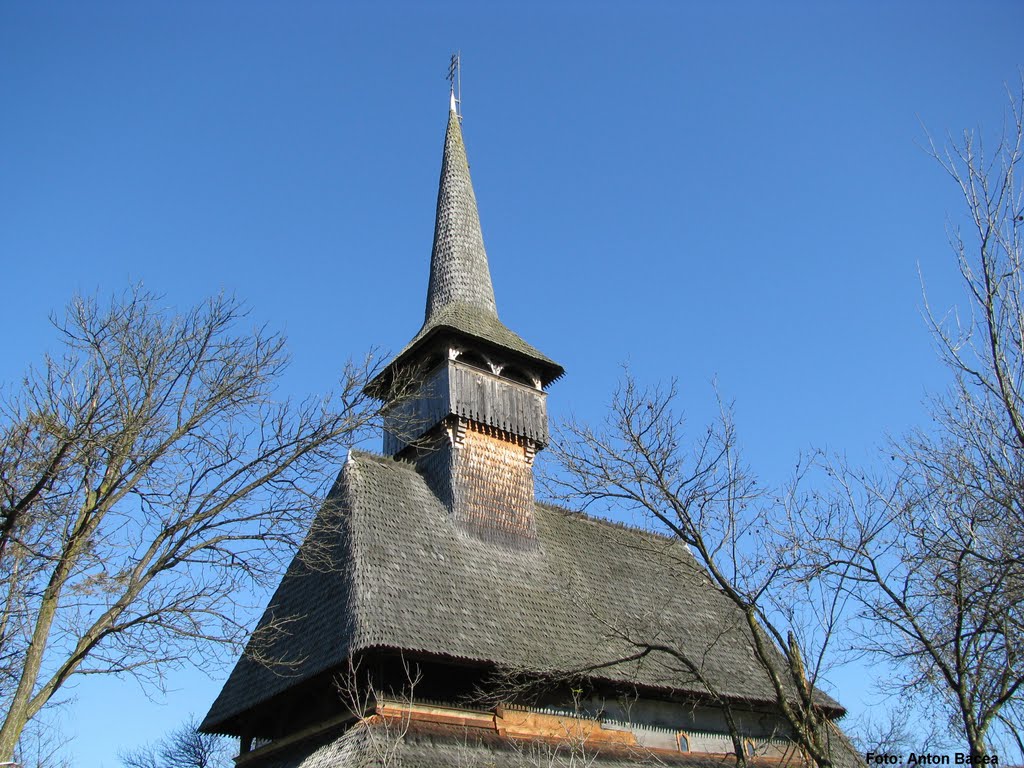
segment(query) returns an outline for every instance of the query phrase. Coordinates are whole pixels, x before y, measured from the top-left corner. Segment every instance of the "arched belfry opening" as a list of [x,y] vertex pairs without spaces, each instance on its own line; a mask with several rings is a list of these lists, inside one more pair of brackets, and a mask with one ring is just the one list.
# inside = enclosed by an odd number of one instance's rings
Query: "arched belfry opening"
[[461,364],[481,370],[489,372],[493,372],[493,365],[483,355],[476,351],[472,350],[469,350],[458,353],[456,358]]
[[535,388],[540,388],[540,384],[538,378],[515,366],[507,365],[500,368],[499,374],[502,378]]

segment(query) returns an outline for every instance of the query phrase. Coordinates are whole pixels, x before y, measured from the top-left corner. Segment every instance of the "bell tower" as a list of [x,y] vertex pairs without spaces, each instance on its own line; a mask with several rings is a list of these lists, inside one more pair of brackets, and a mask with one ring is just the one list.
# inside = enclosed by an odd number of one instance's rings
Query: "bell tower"
[[509,546],[527,548],[535,543],[533,458],[548,442],[545,387],[564,373],[562,367],[525,342],[499,320],[455,96],[453,90],[443,153],[424,324],[413,339],[371,384],[372,393],[390,403],[385,420],[384,453],[412,461],[462,530],[479,538]]

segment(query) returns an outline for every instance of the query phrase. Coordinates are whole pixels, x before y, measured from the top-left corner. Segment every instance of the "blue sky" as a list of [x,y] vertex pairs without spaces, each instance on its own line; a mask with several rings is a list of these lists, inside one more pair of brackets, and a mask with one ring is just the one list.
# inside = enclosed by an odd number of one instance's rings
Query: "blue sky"
[[[715,410],[711,382],[734,401],[747,458],[766,483],[781,482],[802,451],[826,447],[868,462],[884,439],[925,421],[924,397],[945,385],[921,316],[920,269],[934,304],[946,308],[958,300],[955,267],[945,239],[946,218],[962,213],[955,188],[920,148],[926,126],[938,136],[976,125],[997,130],[1006,100],[1004,84],[1018,80],[1024,12],[1022,3],[515,3],[7,3],[0,4],[0,253],[2,276],[0,382],[12,383],[54,340],[46,318],[76,292],[109,294],[139,280],[180,308],[223,290],[245,299],[256,320],[287,332],[294,361],[285,389],[303,394],[329,389],[345,359],[374,345],[396,350],[411,338],[422,321],[439,165],[447,110],[446,59],[458,47],[463,55],[463,125],[502,320],[568,370],[549,398],[552,415],[599,419],[624,362],[644,381],[678,377],[690,418],[700,424]],[[147,699],[132,682],[108,680],[79,685],[61,715],[77,765],[115,766],[117,749],[156,737],[192,712],[202,716],[228,671],[171,675],[170,693]],[[834,693],[855,714],[867,706],[854,675],[839,676]]]

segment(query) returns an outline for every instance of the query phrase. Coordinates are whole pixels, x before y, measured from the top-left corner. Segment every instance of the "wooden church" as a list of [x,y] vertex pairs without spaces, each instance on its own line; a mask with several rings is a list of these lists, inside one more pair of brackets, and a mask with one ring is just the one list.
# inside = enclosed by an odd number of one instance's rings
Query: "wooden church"
[[[754,657],[741,615],[715,588],[685,547],[673,540],[536,502],[532,460],[548,444],[547,390],[564,369],[504,325],[498,315],[454,94],[444,144],[424,325],[375,381],[371,390],[388,403],[383,456],[354,451],[201,729],[240,738],[238,768],[528,766],[735,765],[735,729],[751,762],[776,765],[806,765],[779,714],[772,686]],[[627,619],[679,644],[702,663],[702,676],[733,704],[734,731],[693,672],[657,652],[639,658],[620,628]],[[822,694],[822,709],[832,720],[845,714],[841,706]],[[856,763],[848,750],[837,750],[837,766]]]

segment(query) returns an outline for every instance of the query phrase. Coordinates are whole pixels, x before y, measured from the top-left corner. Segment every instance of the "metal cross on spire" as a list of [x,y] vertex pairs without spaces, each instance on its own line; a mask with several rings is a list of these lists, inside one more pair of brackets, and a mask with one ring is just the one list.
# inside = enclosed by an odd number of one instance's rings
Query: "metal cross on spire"
[[461,108],[461,51],[456,51],[451,55],[447,79],[450,83],[451,105],[451,111],[457,113],[460,123],[462,119]]

